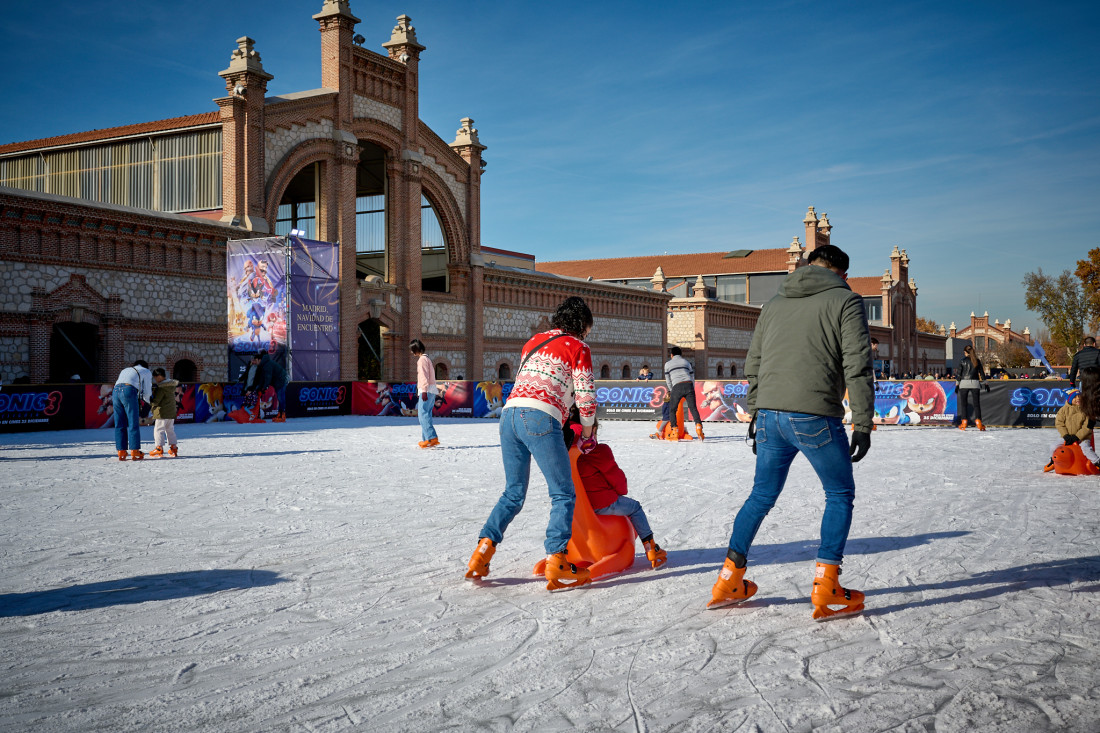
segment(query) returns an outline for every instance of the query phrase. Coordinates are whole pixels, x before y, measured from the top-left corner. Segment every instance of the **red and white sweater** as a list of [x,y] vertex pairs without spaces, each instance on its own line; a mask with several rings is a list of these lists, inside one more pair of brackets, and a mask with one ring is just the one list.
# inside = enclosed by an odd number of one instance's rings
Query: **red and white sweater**
[[[504,408],[525,407],[537,409],[547,413],[562,423],[571,406],[576,403],[583,426],[595,424],[596,404],[590,349],[583,341],[570,335],[555,340],[530,357],[516,376],[514,385]],[[548,339],[563,332],[559,329],[553,329],[530,339],[521,351],[521,362],[530,351]]]

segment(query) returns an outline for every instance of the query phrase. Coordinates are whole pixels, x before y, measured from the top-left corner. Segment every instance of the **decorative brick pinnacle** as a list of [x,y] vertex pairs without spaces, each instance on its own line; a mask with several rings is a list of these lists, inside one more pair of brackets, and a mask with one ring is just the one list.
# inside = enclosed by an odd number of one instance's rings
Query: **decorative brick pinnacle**
[[461,127],[456,133],[456,140],[449,145],[453,148],[462,147],[473,147],[482,150],[487,148],[480,143],[478,136],[478,130],[473,127],[474,119],[466,117],[461,119]]
[[799,237],[795,236],[792,241],[787,251],[791,255],[797,254],[801,256],[802,248],[801,243]]
[[254,75],[269,81],[273,76],[265,72],[263,68],[260,55],[254,48],[255,40],[246,36],[237,39],[238,47],[231,55],[230,67],[218,73],[225,78],[231,75],[248,74]]
[[414,26],[412,26],[410,17],[403,14],[397,17],[397,24],[393,29],[391,33],[391,40],[381,45],[391,51],[391,57],[398,48],[402,48],[408,51],[413,51],[414,56],[426,47],[418,43]]
[[803,220],[805,224],[810,224],[819,221],[814,211],[814,206],[809,206],[806,216]]
[[351,27],[360,22],[360,19],[353,15],[350,10],[350,5],[348,0],[324,0],[322,10],[317,14],[312,16],[315,20],[322,21],[327,21],[331,19],[350,21]]
[[706,286],[701,274],[699,274],[696,281],[693,286],[693,295],[696,297],[705,297],[706,293]]

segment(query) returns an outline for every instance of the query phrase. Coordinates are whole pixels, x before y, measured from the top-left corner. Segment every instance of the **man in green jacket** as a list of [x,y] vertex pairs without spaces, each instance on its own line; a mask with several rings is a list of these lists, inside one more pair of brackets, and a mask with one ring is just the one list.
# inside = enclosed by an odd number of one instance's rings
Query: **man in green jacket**
[[[800,452],[804,454],[822,482],[826,498],[812,599],[815,620],[857,613],[863,609],[863,593],[839,586],[838,577],[851,520],[855,488],[852,467],[870,449],[874,396],[870,338],[862,298],[846,285],[849,257],[835,245],[822,245],[811,252],[805,266],[788,275],[776,296],[763,307],[746,357],[745,372],[750,385],[746,403],[753,416],[748,435],[757,461],[753,491],[735,518],[726,560],[713,589],[708,609],[744,602],[756,592],[757,586],[744,578],[747,554],[757,531],[782,491],[792,460]],[[842,421],[845,389],[848,393],[854,430],[850,447]]]

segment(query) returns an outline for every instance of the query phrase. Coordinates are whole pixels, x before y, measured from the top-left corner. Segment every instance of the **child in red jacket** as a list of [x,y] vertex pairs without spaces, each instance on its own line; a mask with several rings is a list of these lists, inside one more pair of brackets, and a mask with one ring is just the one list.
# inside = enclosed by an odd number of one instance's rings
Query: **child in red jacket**
[[[656,544],[645,514],[639,502],[627,496],[627,480],[625,474],[616,462],[609,445],[597,443],[591,451],[580,455],[577,461],[577,468],[592,508],[597,515],[625,516],[629,519],[642,543],[653,569],[657,569],[667,562],[667,553]],[[581,428],[579,421],[574,423],[571,415],[565,431],[567,445],[572,446],[579,437]],[[598,421],[593,425],[592,440],[597,439]]]

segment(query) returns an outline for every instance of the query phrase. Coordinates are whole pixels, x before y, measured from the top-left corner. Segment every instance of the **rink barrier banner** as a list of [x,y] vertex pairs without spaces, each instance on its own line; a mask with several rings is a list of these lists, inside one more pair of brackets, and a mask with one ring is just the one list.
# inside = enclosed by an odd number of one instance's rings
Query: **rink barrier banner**
[[286,417],[304,417],[346,415],[352,414],[352,382],[333,382],[317,381],[315,382],[294,382],[288,385],[286,391],[287,404],[286,409]]
[[232,382],[238,381],[247,369],[252,355],[264,350],[278,363],[285,368],[287,351],[286,286],[287,278],[287,249],[284,237],[268,237],[259,239],[229,240],[226,244],[226,266],[228,341],[228,379]]
[[290,236],[290,267],[289,280],[290,294],[288,318],[290,330],[290,364],[288,375],[292,381],[327,381],[339,379],[340,333],[340,293],[339,286],[340,250],[337,244]]
[[85,384],[70,385],[5,385],[0,391],[0,432],[79,429],[84,427]]
[[[86,428],[113,428],[112,384],[6,385],[0,390],[0,432]],[[415,382],[292,382],[286,390],[288,417],[348,415],[416,417],[417,395]],[[987,382],[980,395],[984,424],[993,427],[1052,427],[1070,384],[1064,380],[996,380]],[[954,381],[890,380],[876,383],[874,420],[877,424],[943,426],[957,424],[957,397]],[[246,396],[240,383],[181,384],[176,391],[178,422],[248,421],[258,399],[262,418],[274,417],[280,409],[275,391],[269,387],[263,394]],[[667,388],[663,381],[599,380],[595,384],[599,419],[649,421],[659,420]],[[434,414],[439,417],[498,418],[512,387],[512,382],[440,381]],[[745,407],[748,385],[744,380],[707,380],[696,382],[696,401],[703,422],[748,422],[750,417]]]

